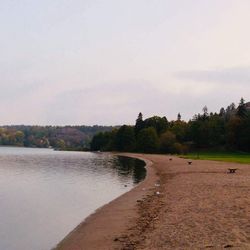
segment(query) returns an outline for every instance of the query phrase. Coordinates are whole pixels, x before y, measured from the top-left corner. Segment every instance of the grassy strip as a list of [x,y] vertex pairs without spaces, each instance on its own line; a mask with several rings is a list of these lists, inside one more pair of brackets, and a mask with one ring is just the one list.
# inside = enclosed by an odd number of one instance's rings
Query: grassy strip
[[241,163],[246,164],[250,164],[250,155],[249,153],[233,152],[200,152],[198,156],[197,152],[193,152],[195,153],[190,153],[186,155],[183,155],[180,157],[190,159],[210,160],[218,161],[231,162]]

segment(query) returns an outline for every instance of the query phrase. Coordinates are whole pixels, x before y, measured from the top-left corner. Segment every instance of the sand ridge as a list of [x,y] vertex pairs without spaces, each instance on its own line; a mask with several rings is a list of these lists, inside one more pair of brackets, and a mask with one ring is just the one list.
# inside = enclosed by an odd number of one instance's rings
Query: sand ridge
[[[123,155],[145,159],[148,165],[147,178],[134,189],[101,208],[94,214],[89,217],[58,245],[57,249],[83,250],[94,249],[151,249],[222,249],[226,248],[235,249],[250,249],[250,165],[209,161],[192,160],[192,165],[188,165],[187,160],[165,155],[127,154]],[[238,169],[235,174],[227,174],[229,167]]]

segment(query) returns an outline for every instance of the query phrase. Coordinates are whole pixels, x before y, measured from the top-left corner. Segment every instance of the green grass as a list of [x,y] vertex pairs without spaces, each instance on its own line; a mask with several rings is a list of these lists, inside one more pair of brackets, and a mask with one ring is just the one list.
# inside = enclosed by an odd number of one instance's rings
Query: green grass
[[193,152],[195,153],[188,153],[187,155],[183,155],[180,157],[190,159],[211,160],[218,161],[230,162],[233,162],[245,164],[250,164],[250,155],[249,153],[235,152],[201,152],[199,153],[199,157],[197,157],[197,152]]

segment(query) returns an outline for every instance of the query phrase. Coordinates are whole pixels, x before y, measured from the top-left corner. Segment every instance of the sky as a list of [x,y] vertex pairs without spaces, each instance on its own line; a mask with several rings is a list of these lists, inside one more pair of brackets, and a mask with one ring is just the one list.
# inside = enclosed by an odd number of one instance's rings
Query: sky
[[250,18],[250,0],[104,0],[45,0],[41,1],[27,0],[0,0],[0,115],[0,124],[61,125],[111,125],[134,124],[139,112],[146,118],[154,115],[165,116],[170,120],[176,119],[179,111],[185,121],[189,119],[206,105],[209,112],[215,112],[235,101],[237,105],[241,97],[250,102],[250,34],[249,30]]

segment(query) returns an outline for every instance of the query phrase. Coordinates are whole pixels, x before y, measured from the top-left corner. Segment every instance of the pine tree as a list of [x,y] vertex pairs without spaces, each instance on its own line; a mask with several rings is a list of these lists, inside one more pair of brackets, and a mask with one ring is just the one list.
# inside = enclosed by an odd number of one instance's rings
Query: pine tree
[[137,119],[136,120],[135,129],[134,127],[135,131],[135,135],[137,135],[141,129],[142,130],[144,128],[144,124],[143,117],[142,113],[140,112]]
[[203,117],[205,120],[208,116],[208,110],[207,106],[204,106],[202,110],[203,112]]
[[246,118],[247,116],[247,111],[245,105],[245,101],[242,97],[241,99],[237,110],[237,116],[239,116],[241,118]]

